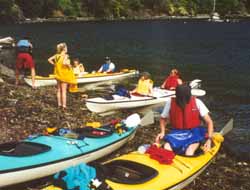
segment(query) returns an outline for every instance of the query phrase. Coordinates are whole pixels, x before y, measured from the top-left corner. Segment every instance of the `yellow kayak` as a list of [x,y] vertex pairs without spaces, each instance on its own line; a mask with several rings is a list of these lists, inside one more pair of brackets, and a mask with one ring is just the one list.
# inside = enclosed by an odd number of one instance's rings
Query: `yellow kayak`
[[[120,79],[129,77],[136,76],[139,72],[136,70],[135,70],[124,69],[119,72],[109,73],[86,73],[81,76],[77,76],[76,79],[78,84],[85,84],[90,83],[101,82],[105,81],[112,80]],[[46,77],[40,76],[35,76],[35,85],[36,87],[47,86],[52,86],[57,84],[55,77],[55,75],[51,75],[53,74],[50,75]],[[28,85],[32,86],[32,81],[30,76],[26,77],[25,76],[24,80]]]
[[[173,164],[160,164],[157,160],[151,159],[149,154],[142,154],[137,151],[129,153],[113,159],[102,164],[96,167],[97,178],[101,176],[105,176],[105,182],[109,188],[104,188],[111,190],[176,190],[180,190],[187,186],[191,182],[208,167],[211,162],[218,152],[224,139],[224,135],[230,131],[233,127],[233,120],[230,120],[222,130],[218,133],[214,133],[212,139],[213,143],[212,147],[209,151],[205,153],[201,151],[199,155],[191,156],[184,156],[176,155],[173,160]],[[51,190],[55,186],[50,186],[45,190]],[[100,178],[103,185],[104,180]]]

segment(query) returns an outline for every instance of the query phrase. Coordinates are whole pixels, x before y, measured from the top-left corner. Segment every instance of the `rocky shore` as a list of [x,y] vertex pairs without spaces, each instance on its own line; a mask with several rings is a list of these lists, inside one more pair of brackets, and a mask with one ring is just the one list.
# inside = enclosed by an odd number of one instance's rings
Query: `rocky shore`
[[[14,86],[14,79],[1,75],[0,76],[4,80],[0,82],[0,131],[0,142],[17,141],[23,139],[31,134],[41,133],[48,127],[69,127],[73,128],[83,125],[88,121],[99,121],[104,123],[115,117],[123,118],[130,113],[125,112],[110,116],[105,117],[101,117],[88,111],[85,106],[84,102],[84,98],[81,93],[73,94],[68,94],[68,108],[65,112],[57,108],[56,97],[56,91],[55,87],[51,87],[41,88],[34,90],[23,84],[19,86]],[[239,161],[235,156],[229,154],[224,145],[215,159],[207,169],[186,188],[189,190],[248,190],[250,187],[250,162]],[[156,121],[154,125],[146,126],[138,130],[135,138],[119,150],[99,161],[103,161],[137,149],[139,145],[153,142],[156,135],[159,131],[159,123]],[[46,179],[11,187],[4,188],[3,190],[18,190],[39,189],[50,179],[46,178]]]

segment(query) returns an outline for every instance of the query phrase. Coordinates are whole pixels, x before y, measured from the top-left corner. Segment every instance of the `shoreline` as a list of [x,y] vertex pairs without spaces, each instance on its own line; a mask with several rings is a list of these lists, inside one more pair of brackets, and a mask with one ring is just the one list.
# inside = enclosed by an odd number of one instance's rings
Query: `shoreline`
[[[105,18],[85,17],[69,17],[41,18],[32,19],[28,18],[22,21],[18,21],[14,24],[23,24],[44,23],[56,23],[77,22],[93,22],[108,21],[112,22],[129,21],[142,21],[163,20],[193,20],[208,21],[211,17],[210,15],[206,14],[201,14],[203,15],[191,16],[169,16],[163,15],[147,17],[139,17],[127,18],[123,17],[119,18]],[[239,15],[235,16],[231,15],[220,17],[226,22],[242,20],[246,20],[250,19],[250,14],[248,15]]]

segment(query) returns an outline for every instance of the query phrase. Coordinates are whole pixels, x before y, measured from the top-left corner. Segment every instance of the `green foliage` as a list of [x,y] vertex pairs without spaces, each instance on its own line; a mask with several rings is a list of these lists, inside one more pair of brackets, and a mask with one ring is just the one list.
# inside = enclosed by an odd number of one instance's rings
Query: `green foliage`
[[[81,16],[109,19],[125,17],[130,18],[136,17],[138,15],[142,16],[147,14],[154,15],[160,15],[164,14],[169,15],[187,15],[208,14],[212,13],[214,0],[0,0],[0,20],[14,20],[18,18],[23,14],[26,18],[35,18],[39,17],[46,18],[56,16],[71,16],[76,17]],[[216,10],[220,15],[235,14],[247,14],[250,10],[250,0],[216,0]]]
[[14,0],[0,0],[0,20],[1,22],[10,21],[15,21],[18,17],[19,12],[18,7],[14,4]]

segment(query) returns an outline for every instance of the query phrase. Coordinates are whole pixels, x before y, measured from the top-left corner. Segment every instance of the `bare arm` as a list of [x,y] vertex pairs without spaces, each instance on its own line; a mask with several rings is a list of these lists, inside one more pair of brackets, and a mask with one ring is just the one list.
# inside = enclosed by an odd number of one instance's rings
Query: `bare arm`
[[184,82],[180,79],[177,79],[178,85],[184,84],[182,83]]
[[48,57],[48,62],[53,65],[55,64],[54,60],[55,62],[55,55],[54,55],[52,56],[49,58]]
[[210,150],[211,146],[211,140],[214,130],[213,122],[210,116],[209,115],[208,113],[207,115],[206,115],[203,117],[205,121],[208,128],[208,138],[204,145],[204,150],[206,151]]
[[162,118],[161,116],[160,121],[160,132],[157,136],[155,140],[157,142],[155,143],[160,143],[160,140],[163,139],[163,138],[165,135],[166,126],[168,122],[168,118]]

